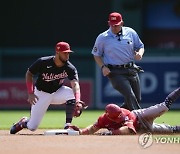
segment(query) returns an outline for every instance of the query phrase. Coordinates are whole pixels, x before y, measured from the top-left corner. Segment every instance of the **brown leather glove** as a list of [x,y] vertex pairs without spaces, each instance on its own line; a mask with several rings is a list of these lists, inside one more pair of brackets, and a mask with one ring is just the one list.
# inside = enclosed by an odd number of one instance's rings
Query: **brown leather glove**
[[64,128],[65,129],[71,129],[76,131],[80,131],[80,128],[77,126],[73,125],[69,123],[67,123]]
[[82,111],[88,107],[85,103],[86,102],[80,101],[78,103],[77,101],[75,107],[74,111],[74,115],[72,116],[76,117],[79,117],[82,113]]

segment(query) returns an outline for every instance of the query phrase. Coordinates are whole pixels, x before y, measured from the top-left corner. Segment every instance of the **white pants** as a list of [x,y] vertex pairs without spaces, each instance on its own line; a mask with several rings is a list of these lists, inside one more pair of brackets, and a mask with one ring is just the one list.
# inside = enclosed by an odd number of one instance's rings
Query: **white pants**
[[36,104],[31,106],[31,115],[29,120],[27,124],[27,128],[32,131],[36,130],[38,127],[42,119],[48,108],[50,104],[62,104],[66,103],[66,101],[73,99],[75,99],[74,93],[73,93],[72,89],[66,86],[62,86],[62,87],[52,94],[41,91],[40,91],[35,88],[35,92],[34,93],[39,99],[36,103]]

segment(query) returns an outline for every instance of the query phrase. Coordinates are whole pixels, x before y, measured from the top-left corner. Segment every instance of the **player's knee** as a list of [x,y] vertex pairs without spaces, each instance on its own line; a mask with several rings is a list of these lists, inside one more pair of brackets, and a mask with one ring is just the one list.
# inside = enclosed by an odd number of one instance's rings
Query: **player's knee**
[[65,85],[64,90],[66,91],[64,91],[66,95],[74,95],[74,93],[72,89],[73,88],[67,87]]
[[37,130],[37,126],[36,128],[30,128],[32,127],[28,128],[30,127],[27,128],[31,131],[33,131]]

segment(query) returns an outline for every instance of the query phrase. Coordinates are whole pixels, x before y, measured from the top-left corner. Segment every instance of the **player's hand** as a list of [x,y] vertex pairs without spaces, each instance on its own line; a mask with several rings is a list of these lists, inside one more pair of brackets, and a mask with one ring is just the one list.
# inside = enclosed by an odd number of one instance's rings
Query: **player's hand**
[[108,76],[111,72],[109,68],[105,66],[102,68],[102,72],[104,76]]
[[105,131],[107,132],[103,132],[99,135],[105,136],[110,135],[112,135],[112,131]]
[[28,99],[27,100],[31,105],[35,105],[35,104],[39,98],[33,93],[34,94],[28,94]]

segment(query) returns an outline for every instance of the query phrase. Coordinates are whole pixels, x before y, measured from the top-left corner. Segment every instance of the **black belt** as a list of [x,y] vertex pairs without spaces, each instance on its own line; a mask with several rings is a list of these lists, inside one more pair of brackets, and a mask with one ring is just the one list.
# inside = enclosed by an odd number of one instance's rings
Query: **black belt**
[[110,68],[128,68],[132,67],[134,63],[133,62],[129,62],[131,63],[120,65],[114,65],[108,64],[107,67]]

